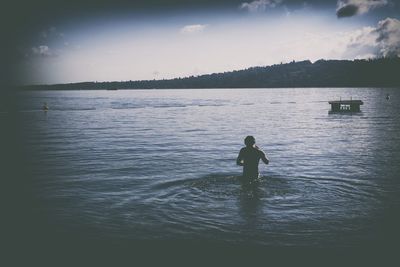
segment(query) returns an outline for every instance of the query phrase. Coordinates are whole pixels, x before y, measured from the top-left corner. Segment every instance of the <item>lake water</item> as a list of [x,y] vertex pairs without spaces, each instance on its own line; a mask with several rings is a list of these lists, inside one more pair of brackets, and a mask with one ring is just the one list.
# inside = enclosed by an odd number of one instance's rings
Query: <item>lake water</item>
[[[20,93],[19,119],[23,128],[24,146],[29,152],[32,180],[31,187],[39,204],[32,206],[32,213],[43,215],[58,231],[93,238],[105,238],[115,240],[199,240],[232,244],[250,244],[284,247],[352,247],[385,240],[393,210],[398,210],[400,197],[400,93],[399,89],[367,88],[308,88],[304,89],[232,89],[200,90],[149,90],[25,92]],[[257,145],[265,151],[270,161],[268,167],[260,162],[261,180],[255,187],[243,186],[240,181],[241,169],[235,161],[246,135],[255,135]],[[329,100],[348,99],[352,98],[363,100],[362,112],[353,114],[329,114]],[[39,110],[45,101],[50,109],[47,113]],[[389,92],[390,100],[384,98]]]

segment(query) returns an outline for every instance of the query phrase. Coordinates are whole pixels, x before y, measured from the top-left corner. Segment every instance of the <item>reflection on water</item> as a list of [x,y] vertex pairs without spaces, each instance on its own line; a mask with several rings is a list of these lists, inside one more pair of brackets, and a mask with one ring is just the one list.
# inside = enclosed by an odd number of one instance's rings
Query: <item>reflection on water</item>
[[239,197],[239,212],[241,216],[245,223],[243,226],[244,229],[255,229],[259,228],[262,223],[262,219],[263,217],[262,213],[261,198],[263,197],[259,181],[251,183],[243,182],[241,184],[241,191]]
[[[22,93],[19,111],[23,135],[21,143],[29,150],[32,181],[31,186],[39,203],[31,208],[37,216],[43,216],[57,231],[93,237],[104,237],[120,240],[204,240],[238,244],[258,244],[276,246],[356,246],[382,238],[382,218],[389,218],[387,211],[398,209],[400,184],[398,180],[400,143],[399,92],[395,89],[362,89],[358,88],[310,89],[151,90],[29,92]],[[269,166],[259,165],[263,175],[260,181],[252,185],[243,184],[240,179],[241,169],[234,163],[246,135],[254,135],[259,145],[264,148],[271,162]],[[330,107],[327,101],[341,98],[363,99],[362,113],[350,115],[328,114]],[[46,114],[39,109],[45,100],[50,108]],[[389,92],[391,96],[389,101],[384,98]]]

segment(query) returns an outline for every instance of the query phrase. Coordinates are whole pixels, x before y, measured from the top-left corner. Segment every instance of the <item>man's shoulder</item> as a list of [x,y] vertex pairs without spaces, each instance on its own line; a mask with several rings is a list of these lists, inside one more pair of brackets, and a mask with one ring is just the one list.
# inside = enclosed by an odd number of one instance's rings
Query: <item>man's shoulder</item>
[[259,147],[257,150],[260,155],[265,155],[264,151],[262,151]]

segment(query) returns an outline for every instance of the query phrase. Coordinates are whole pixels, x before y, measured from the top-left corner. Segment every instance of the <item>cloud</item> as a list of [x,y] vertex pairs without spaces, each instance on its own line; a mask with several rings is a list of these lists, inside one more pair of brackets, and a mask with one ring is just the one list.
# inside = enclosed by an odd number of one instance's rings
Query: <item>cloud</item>
[[54,49],[54,47],[71,47],[70,43],[65,40],[65,35],[56,28],[57,27],[52,26],[45,29],[41,31],[36,33],[36,39],[30,43],[17,45],[16,50],[17,55],[19,59],[23,59],[28,60],[35,58],[43,58],[58,57],[63,49]]
[[353,32],[351,37],[349,40],[347,48],[348,48],[348,53],[359,53],[356,57],[360,57],[359,55],[369,55],[369,57],[372,53],[376,57],[393,57],[400,56],[400,21],[396,19],[392,18],[387,18],[380,21],[376,27],[364,27],[363,29]]
[[56,27],[52,26],[40,32],[40,38],[43,40],[55,40],[64,38],[64,33],[60,32]]
[[44,58],[57,57],[62,56],[64,52],[69,51],[79,50],[80,46],[75,44],[68,41],[65,34],[59,31],[56,27],[52,26],[47,28],[42,31],[36,33],[36,38],[29,43],[17,45],[16,49],[17,57],[22,60],[29,60],[35,58]]
[[338,18],[349,17],[356,15],[362,14],[366,13],[372,9],[384,6],[388,4],[388,0],[338,0],[336,14]]
[[377,57],[379,52],[378,44],[376,40],[378,35],[374,32],[376,28],[374,27],[363,27],[363,28],[347,33],[344,37],[344,43],[346,44],[344,54],[346,58],[357,58],[359,59],[364,58],[364,55],[369,55],[370,58],[372,54],[373,58]]
[[262,12],[266,10],[268,8],[274,8],[282,3],[282,0],[256,0],[249,3],[247,2],[242,3],[239,8],[242,9],[246,10],[252,13],[258,12]]
[[200,32],[203,32],[207,25],[197,24],[193,24],[195,25],[187,25],[182,28],[181,28],[180,32],[183,34],[192,34]]
[[31,55],[38,57],[51,57],[58,56],[46,45],[42,45],[38,46],[35,46],[31,48]]
[[357,60],[366,59],[372,59],[376,58],[376,55],[371,53],[367,53],[369,54],[362,54],[358,55],[353,59],[359,59]]
[[392,18],[387,18],[378,23],[378,27],[374,31],[378,36],[376,40],[380,47],[380,55],[382,56],[389,57],[400,56],[400,21],[396,19]]

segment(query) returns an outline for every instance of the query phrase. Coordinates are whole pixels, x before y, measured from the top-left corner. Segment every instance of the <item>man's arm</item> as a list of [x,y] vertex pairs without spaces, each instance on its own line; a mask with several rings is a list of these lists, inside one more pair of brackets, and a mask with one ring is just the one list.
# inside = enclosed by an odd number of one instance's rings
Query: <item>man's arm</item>
[[244,165],[243,160],[243,149],[241,149],[237,158],[236,163],[237,165],[242,166]]
[[269,164],[269,160],[266,156],[264,152],[260,150],[261,158],[261,159],[265,164]]

